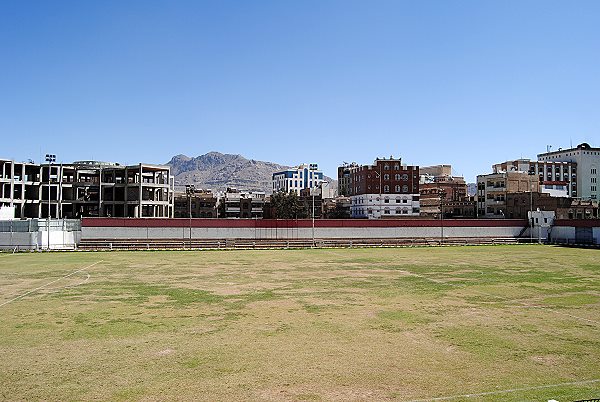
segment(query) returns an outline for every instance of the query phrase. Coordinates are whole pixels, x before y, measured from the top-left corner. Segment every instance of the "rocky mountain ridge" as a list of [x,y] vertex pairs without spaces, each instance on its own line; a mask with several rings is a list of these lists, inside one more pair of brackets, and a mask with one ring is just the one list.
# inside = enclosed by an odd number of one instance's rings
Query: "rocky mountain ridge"
[[182,154],[174,156],[166,165],[170,166],[171,172],[174,176],[176,190],[182,190],[186,184],[194,184],[196,188],[219,190],[225,190],[228,186],[242,190],[264,191],[268,194],[272,194],[272,173],[287,169],[291,167],[271,162],[248,159],[238,154],[225,154],[213,151],[196,157],[190,157]]

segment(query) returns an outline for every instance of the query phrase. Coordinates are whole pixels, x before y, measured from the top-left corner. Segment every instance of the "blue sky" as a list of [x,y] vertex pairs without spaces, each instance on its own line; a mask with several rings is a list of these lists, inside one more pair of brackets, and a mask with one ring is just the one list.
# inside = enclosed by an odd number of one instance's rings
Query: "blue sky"
[[491,164],[522,156],[534,158],[549,145],[565,148],[584,141],[600,147],[600,1],[398,1],[148,1],[7,1],[0,2],[0,157],[37,160],[48,151],[57,154],[60,161],[95,159],[134,163],[140,162],[165,163],[175,154],[197,155],[217,151],[286,164],[317,162],[330,177],[340,162],[371,163],[376,156],[400,156],[407,164],[450,164],[471,182],[476,174],[489,172]]

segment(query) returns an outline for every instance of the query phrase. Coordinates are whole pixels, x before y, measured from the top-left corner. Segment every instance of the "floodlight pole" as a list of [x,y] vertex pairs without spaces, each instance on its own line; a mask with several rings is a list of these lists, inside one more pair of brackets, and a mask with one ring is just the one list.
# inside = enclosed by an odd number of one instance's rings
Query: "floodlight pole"
[[47,250],[50,251],[50,233],[51,211],[51,167],[52,163],[56,161],[56,154],[45,154],[45,161],[48,162],[48,207],[47,230],[47,240],[48,238]]
[[314,217],[315,211],[315,188],[312,189],[312,246],[314,249],[315,245],[315,215]]

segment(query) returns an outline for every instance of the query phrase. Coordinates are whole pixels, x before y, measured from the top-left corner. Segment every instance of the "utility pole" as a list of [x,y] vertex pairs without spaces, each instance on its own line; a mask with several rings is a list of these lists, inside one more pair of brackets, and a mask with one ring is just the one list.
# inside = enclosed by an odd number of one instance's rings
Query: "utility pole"
[[533,216],[533,186],[532,177],[536,174],[531,172],[529,173],[530,189],[530,214],[529,218],[530,230],[530,244],[534,243],[533,242],[533,221],[534,223]]
[[186,185],[186,194],[188,199],[189,215],[189,247],[191,250],[192,246],[192,212],[191,203],[192,195],[194,194],[195,190],[195,186],[193,185]]
[[440,245],[443,245],[444,235],[444,228],[443,219],[444,217],[443,202],[446,194],[444,190],[439,191],[440,205],[440,222],[441,236]]
[[322,181],[317,185],[318,186],[311,189],[312,193],[312,243],[313,249],[315,246],[315,192],[317,187],[320,187],[321,191],[321,212],[323,209],[323,191],[322,187],[324,183],[328,183],[326,181]]

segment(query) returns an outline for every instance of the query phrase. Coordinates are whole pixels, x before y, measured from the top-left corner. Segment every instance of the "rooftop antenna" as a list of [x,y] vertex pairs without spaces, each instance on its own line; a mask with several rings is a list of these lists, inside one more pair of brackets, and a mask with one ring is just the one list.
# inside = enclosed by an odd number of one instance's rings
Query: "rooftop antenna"
[[549,153],[551,148],[552,148],[552,145],[547,145],[547,153]]
[[572,139],[570,136],[570,148],[573,148],[572,143]]

